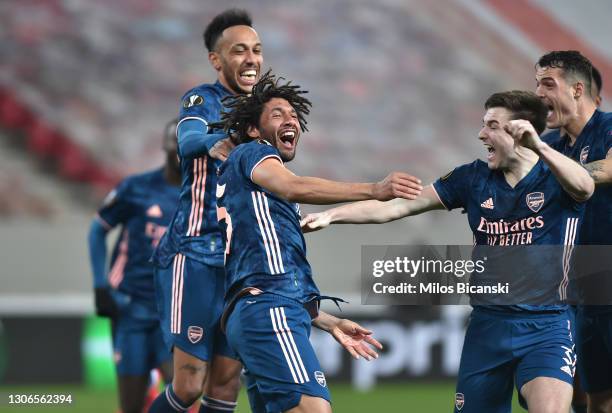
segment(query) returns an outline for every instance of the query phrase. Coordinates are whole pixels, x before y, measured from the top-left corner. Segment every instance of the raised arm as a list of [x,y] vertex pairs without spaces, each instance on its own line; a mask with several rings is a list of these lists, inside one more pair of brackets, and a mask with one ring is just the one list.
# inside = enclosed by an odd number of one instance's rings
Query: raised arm
[[435,191],[433,185],[429,185],[423,189],[420,196],[412,200],[398,198],[385,202],[375,201],[375,200],[351,203],[319,213],[310,214],[303,219],[301,224],[303,232],[309,232],[324,228],[331,224],[379,224],[388,222],[408,216],[420,214],[432,210],[441,209],[445,208]]
[[594,182],[590,175],[581,165],[557,151],[541,140],[531,123],[525,120],[512,120],[505,127],[506,131],[513,137],[516,143],[534,151],[549,167],[565,191],[573,198],[577,201],[583,202],[589,199],[593,193],[594,189]]
[[383,180],[377,183],[349,183],[339,182],[313,177],[302,177],[294,174],[284,167],[277,157],[271,157],[264,160],[253,169],[251,176],[253,182],[279,196],[292,202],[314,204],[325,204],[372,199],[387,200],[399,197],[410,199],[415,199],[423,188],[417,178],[404,173],[396,172],[390,174]]

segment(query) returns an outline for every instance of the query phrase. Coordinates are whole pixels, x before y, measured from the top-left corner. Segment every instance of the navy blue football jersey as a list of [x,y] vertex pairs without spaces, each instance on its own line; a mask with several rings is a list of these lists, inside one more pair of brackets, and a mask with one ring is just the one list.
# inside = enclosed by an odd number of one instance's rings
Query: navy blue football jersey
[[[217,172],[221,162],[208,156],[209,145],[204,146],[198,137],[203,131],[212,134],[208,127],[209,123],[218,122],[223,108],[222,99],[231,93],[218,82],[214,84],[204,84],[189,91],[183,96],[177,129],[182,175],[182,185],[178,207],[172,221],[153,258],[157,265],[164,268],[168,266],[177,252],[211,266],[223,267],[223,247],[222,237],[216,215],[216,199],[215,192],[217,181]],[[189,121],[197,127],[184,128],[180,126]],[[194,145],[202,147],[193,151]]]
[[[519,293],[522,288],[531,298],[543,298],[547,305],[520,304],[511,306],[499,306],[498,310],[533,311],[561,310],[567,297],[567,288],[569,273],[568,253],[577,240],[577,232],[584,208],[564,191],[547,165],[541,161],[537,162],[529,173],[513,188],[507,182],[502,172],[490,170],[485,162],[478,160],[472,163],[458,167],[448,175],[436,181],[433,186],[441,201],[447,209],[462,208],[466,210],[475,245],[506,247],[529,245],[568,246],[556,249],[520,248],[508,249],[527,262],[521,262],[521,271],[517,271],[518,282],[512,287]],[[488,270],[476,278],[479,283],[486,284],[496,281],[493,272]],[[488,248],[491,253],[504,254],[504,250],[497,248]]]
[[[561,137],[558,129],[553,131],[542,138],[554,148],[565,155],[579,162],[583,165],[606,158],[608,154],[612,155],[612,113],[605,113],[597,109],[572,146],[568,136]],[[581,226],[580,239],[580,244],[601,245],[612,245],[612,185],[599,185],[586,205],[584,220]]]
[[312,278],[311,268],[306,257],[306,244],[300,226],[300,218],[299,205],[281,198],[254,183],[252,179],[252,172],[264,159],[275,158],[282,163],[278,149],[261,140],[239,145],[230,155],[226,162],[221,166],[217,190],[218,216],[226,234],[225,265],[227,281],[227,299],[245,287],[255,286],[263,290],[305,302],[320,294]]
[[98,218],[108,230],[121,224],[121,233],[112,253],[110,269],[108,275],[110,285],[115,289],[130,296],[132,300],[140,302],[156,315],[156,299],[153,278],[154,268],[149,260],[165,231],[175,210],[179,194],[179,188],[166,182],[162,168],[147,173],[131,176],[122,181],[108,196],[98,214]]
[[[543,137],[544,140],[557,150],[584,165],[596,161],[606,159],[609,155],[612,156],[612,113],[607,113],[596,110],[572,145],[568,136],[561,136],[559,130],[555,130]],[[612,245],[612,185],[598,185],[593,195],[586,205],[584,217],[580,232],[580,243],[587,245]],[[612,312],[612,306],[589,306],[584,310],[588,313],[592,314]],[[599,284],[595,288],[607,288],[607,286],[596,281],[591,281]],[[609,280],[609,274],[603,278]],[[586,259],[598,259],[592,257]]]

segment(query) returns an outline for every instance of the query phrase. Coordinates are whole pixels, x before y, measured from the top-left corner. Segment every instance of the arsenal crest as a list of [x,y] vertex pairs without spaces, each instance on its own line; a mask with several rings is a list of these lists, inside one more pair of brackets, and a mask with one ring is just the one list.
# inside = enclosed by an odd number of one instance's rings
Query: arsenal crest
[[531,192],[533,193],[529,193],[526,197],[526,203],[529,208],[534,212],[536,213],[540,210],[544,203],[544,193],[542,192]]
[[198,342],[202,339],[203,335],[203,330],[201,327],[197,326],[189,326],[187,333],[189,341],[194,344]]
[[458,410],[462,410],[463,407],[465,402],[464,394],[462,393],[456,393],[455,398],[455,405],[457,409]]
[[581,150],[580,155],[580,162],[582,165],[586,165],[590,147],[591,146],[586,146]]
[[327,386],[326,385],[326,379],[323,372],[319,371],[315,371],[314,374],[314,376],[318,384],[319,384],[323,387]]

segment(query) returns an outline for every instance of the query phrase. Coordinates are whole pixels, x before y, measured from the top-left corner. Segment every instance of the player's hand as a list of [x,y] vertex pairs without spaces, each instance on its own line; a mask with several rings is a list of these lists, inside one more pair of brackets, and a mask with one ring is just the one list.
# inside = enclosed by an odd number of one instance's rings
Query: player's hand
[[101,317],[116,318],[119,314],[119,309],[112,295],[109,287],[94,288],[96,314]]
[[219,141],[210,149],[209,154],[212,158],[218,159],[222,161],[225,161],[231,152],[235,147],[235,145],[230,138],[226,138]]
[[380,350],[383,348],[382,344],[372,337],[372,331],[366,329],[351,320],[345,319],[339,319],[338,323],[330,330],[330,334],[350,353],[353,358],[358,359],[362,357],[369,361],[378,358],[378,354],[374,348]]
[[317,231],[329,226],[331,222],[331,218],[329,214],[325,212],[319,213],[313,213],[309,214],[300,221],[300,225],[303,233],[307,233]]
[[543,143],[532,124],[526,120],[511,120],[504,126],[504,130],[514,138],[515,146],[521,146],[536,151],[540,148]]
[[408,174],[400,172],[393,172],[384,179],[374,185],[374,199],[381,201],[387,201],[396,198],[403,198],[413,200],[419,196],[423,188],[421,184],[421,180]]

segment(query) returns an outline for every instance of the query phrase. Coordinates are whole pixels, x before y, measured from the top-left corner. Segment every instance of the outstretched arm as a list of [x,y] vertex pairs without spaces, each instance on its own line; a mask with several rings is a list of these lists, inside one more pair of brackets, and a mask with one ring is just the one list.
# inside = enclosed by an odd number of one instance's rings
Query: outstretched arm
[[324,228],[331,224],[370,224],[374,223],[378,224],[393,221],[407,216],[416,215],[432,210],[439,209],[444,209],[444,206],[438,197],[432,185],[429,185],[423,189],[421,194],[418,198],[411,200],[398,198],[385,202],[375,201],[375,200],[352,203],[335,208],[319,213],[309,214],[301,222],[303,232],[310,232]]
[[366,329],[351,320],[345,319],[341,319],[320,310],[318,317],[313,320],[312,324],[316,327],[331,334],[337,342],[341,344],[356,360],[362,357],[369,361],[378,357],[378,353],[370,345],[380,350],[383,348],[382,344],[372,337],[372,331]]
[[563,188],[572,198],[579,202],[583,202],[589,199],[593,193],[594,189],[594,184],[593,180],[587,171],[581,165],[557,151],[541,140],[531,123],[525,120],[512,120],[505,126],[505,130],[512,136],[517,144],[532,150],[547,164]]
[[273,157],[266,159],[254,168],[251,177],[254,183],[291,202],[314,204],[325,204],[372,199],[387,200],[399,197],[410,199],[415,199],[422,189],[419,179],[407,174],[398,172],[391,173],[383,180],[377,183],[349,183],[339,182],[313,177],[305,177],[297,176],[284,167],[278,159]]
[[584,166],[587,171],[594,181],[596,185],[603,185],[612,183],[612,149],[607,153],[606,159],[595,161],[589,163]]

